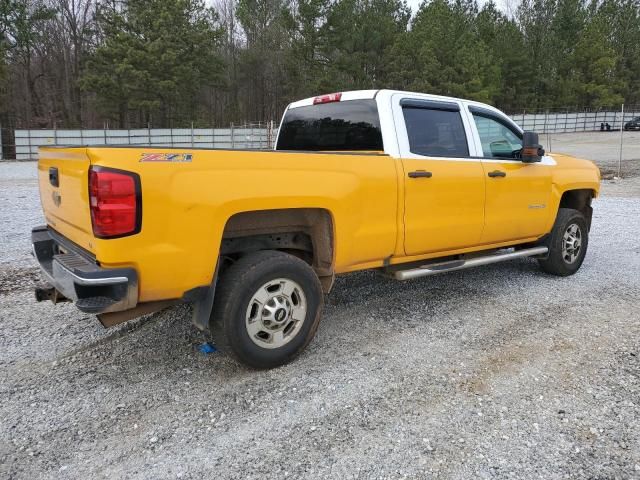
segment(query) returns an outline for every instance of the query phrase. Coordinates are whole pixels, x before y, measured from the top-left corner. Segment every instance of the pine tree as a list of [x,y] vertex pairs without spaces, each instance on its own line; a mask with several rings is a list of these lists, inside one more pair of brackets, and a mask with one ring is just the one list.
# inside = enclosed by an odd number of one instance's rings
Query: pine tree
[[385,59],[385,53],[394,43],[398,35],[406,32],[410,12],[404,0],[338,0],[332,7],[327,17],[327,21],[322,30],[323,40],[322,53],[325,59],[326,68],[323,80],[324,91],[332,91],[336,90],[378,88],[386,86],[389,75],[389,67]]
[[171,125],[174,120],[184,123],[198,115],[198,96],[203,87],[217,84],[222,66],[217,51],[221,31],[216,25],[216,16],[213,10],[205,7],[202,0],[142,0],[128,1],[123,5],[115,0],[100,7],[97,20],[103,39],[87,64],[82,80],[83,88],[96,94],[99,108],[106,114],[115,117],[121,126],[128,126],[128,113],[137,113],[140,121],[151,122],[155,114],[159,125]]

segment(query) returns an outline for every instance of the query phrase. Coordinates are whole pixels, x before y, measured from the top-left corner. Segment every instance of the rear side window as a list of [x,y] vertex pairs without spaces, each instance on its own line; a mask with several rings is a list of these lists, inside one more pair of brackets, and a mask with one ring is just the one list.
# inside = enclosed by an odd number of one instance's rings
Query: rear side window
[[350,100],[289,109],[285,115],[279,133],[276,150],[336,151],[355,150],[371,150],[376,151],[383,150],[383,146],[376,100]]
[[403,113],[411,152],[419,155],[453,157],[468,157],[469,153],[465,131],[459,111],[455,111],[432,108],[428,108],[409,106],[403,106]]

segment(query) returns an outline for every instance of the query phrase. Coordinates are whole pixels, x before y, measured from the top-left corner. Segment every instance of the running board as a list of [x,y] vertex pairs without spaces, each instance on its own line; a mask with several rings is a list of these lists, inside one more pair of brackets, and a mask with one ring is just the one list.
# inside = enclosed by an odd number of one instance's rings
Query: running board
[[396,280],[406,280],[448,272],[465,269],[473,267],[491,264],[514,259],[544,254],[548,252],[548,247],[540,246],[506,253],[502,253],[467,259],[454,260],[445,262],[432,264],[406,270],[399,270],[391,273]]

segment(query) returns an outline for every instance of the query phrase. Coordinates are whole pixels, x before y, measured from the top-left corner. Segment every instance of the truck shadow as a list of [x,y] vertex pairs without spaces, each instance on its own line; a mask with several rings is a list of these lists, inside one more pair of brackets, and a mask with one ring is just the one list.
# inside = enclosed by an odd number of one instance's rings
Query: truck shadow
[[[318,335],[323,338],[321,342],[315,341],[311,344],[312,353],[303,353],[302,359],[321,352],[328,343],[348,344],[356,348],[367,349],[368,330],[376,330],[376,337],[390,338],[409,328],[428,322],[437,322],[440,316],[456,310],[457,306],[485,302],[508,289],[513,294],[514,290],[522,290],[524,296],[528,286],[550,278],[540,272],[535,261],[524,259],[510,262],[401,282],[384,277],[373,271],[358,272],[338,277],[333,290],[327,297]],[[227,377],[252,370],[239,365],[219,352],[207,355],[198,350],[203,343],[210,341],[207,334],[196,329],[190,322],[191,306],[179,305],[125,324],[100,338],[63,355],[69,357],[97,351],[101,357],[108,349],[110,358],[126,359],[132,357],[137,366],[145,365],[144,369],[166,369],[168,364],[179,368],[187,368],[194,363],[204,363],[221,367],[220,373]],[[345,334],[344,322],[351,322],[353,327]]]
[[439,301],[448,300],[455,295],[461,300],[469,300],[480,291],[498,294],[505,288],[513,289],[527,282],[535,282],[548,276],[540,271],[536,262],[530,259],[521,259],[513,261],[415,279],[402,282],[385,277],[374,271],[357,272],[338,277],[333,290],[328,297],[328,305],[334,306],[351,305],[366,305],[373,302],[386,301],[392,306],[398,306],[397,298],[413,303],[428,299],[436,307]]

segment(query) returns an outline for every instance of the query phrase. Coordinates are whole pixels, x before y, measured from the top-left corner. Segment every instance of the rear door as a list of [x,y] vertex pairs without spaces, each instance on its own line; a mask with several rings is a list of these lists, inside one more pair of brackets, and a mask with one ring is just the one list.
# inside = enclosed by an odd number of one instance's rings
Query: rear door
[[544,234],[549,220],[548,204],[551,191],[551,159],[545,158],[540,163],[524,163],[518,158],[522,143],[522,134],[519,128],[502,113],[481,107],[469,106],[469,112],[473,122],[473,128],[478,144],[477,150],[481,152],[486,188],[485,226],[481,243],[496,243],[537,237]]
[[70,240],[87,250],[93,251],[93,240],[88,194],[88,173],[90,165],[90,161],[86,154],[86,148],[61,148],[45,147],[39,149],[38,178],[41,202],[46,221],[49,226]]
[[404,245],[406,255],[412,255],[451,250],[477,245],[481,237],[484,221],[484,206],[485,186],[483,169],[480,160],[472,158],[476,146],[467,138],[468,119],[461,114],[460,102],[437,100],[426,97],[413,97],[397,93],[392,100],[404,177],[404,226],[405,230]]

